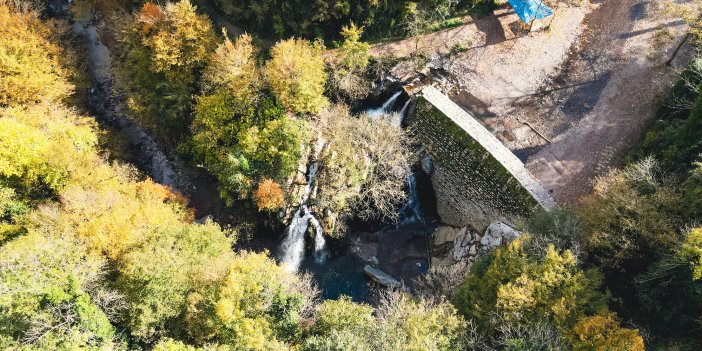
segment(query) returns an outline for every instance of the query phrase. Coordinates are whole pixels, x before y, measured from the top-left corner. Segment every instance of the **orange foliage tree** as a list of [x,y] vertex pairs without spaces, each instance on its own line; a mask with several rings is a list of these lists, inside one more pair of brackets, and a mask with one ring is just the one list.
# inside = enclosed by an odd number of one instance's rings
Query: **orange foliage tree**
[[284,193],[280,185],[271,179],[265,179],[259,183],[259,185],[254,194],[254,198],[258,207],[259,211],[266,210],[275,210],[283,207],[285,203],[285,198]]

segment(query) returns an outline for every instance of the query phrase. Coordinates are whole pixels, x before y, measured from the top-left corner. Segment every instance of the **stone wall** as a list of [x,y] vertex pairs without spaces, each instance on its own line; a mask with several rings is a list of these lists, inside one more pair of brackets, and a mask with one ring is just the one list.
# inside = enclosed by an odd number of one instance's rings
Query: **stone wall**
[[[532,213],[540,208],[550,209],[556,206],[552,199],[524,168],[522,163],[486,130],[467,113],[452,110],[443,112],[434,106],[439,99],[434,96],[428,96],[433,99],[431,104],[427,98],[427,87],[421,95],[416,98],[413,110],[407,118],[408,127],[412,130],[434,160],[434,169],[431,177],[437,200],[437,210],[442,222],[457,228],[468,227],[481,231],[491,223],[497,221],[514,224],[518,218]],[[469,121],[478,125],[466,125],[466,121],[460,120],[456,123],[457,118],[469,118]]]

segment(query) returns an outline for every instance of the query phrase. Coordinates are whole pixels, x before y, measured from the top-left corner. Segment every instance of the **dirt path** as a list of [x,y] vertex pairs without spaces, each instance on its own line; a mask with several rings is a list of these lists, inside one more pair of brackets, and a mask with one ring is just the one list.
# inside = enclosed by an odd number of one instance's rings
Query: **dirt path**
[[538,152],[528,158],[527,167],[555,197],[561,204],[571,204],[591,191],[592,179],[618,164],[621,157],[639,138],[651,119],[662,98],[690,59],[689,50],[683,49],[669,67],[665,65],[677,45],[684,39],[687,28],[682,20],[666,16],[659,2],[636,0],[608,0],[586,18],[587,29],[578,44],[577,48],[553,83],[540,93],[526,97],[514,104],[514,119],[529,123],[546,136],[551,142],[524,139],[513,144],[513,148]]

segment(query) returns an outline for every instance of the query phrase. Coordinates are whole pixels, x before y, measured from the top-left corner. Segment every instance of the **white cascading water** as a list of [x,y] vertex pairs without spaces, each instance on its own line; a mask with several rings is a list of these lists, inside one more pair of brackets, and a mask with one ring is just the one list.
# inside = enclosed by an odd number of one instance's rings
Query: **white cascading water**
[[286,231],[286,235],[280,247],[280,259],[285,269],[289,271],[296,271],[302,262],[304,257],[304,237],[308,227],[309,217],[309,213],[306,205],[302,205],[294,215]]
[[382,116],[389,114],[391,111],[391,109],[397,100],[401,95],[403,91],[400,90],[388,99],[381,107],[374,109],[370,109],[366,112],[369,117],[374,120]]
[[404,119],[405,118],[411,102],[411,99],[408,99],[400,111],[397,115],[397,118],[392,119],[392,125],[400,127]]
[[305,247],[305,234],[311,222],[315,230],[315,260],[322,263],[328,255],[326,247],[326,242],[323,235],[323,230],[319,222],[313,215],[309,209],[308,204],[309,197],[312,189],[314,179],[319,167],[319,163],[318,158],[325,145],[326,141],[320,137],[315,147],[314,162],[308,166],[307,179],[307,183],[300,208],[295,213],[286,231],[286,235],[280,246],[280,253],[279,257],[284,268],[289,271],[297,271],[304,259]]
[[415,175],[412,173],[410,173],[407,179],[408,187],[408,196],[407,201],[400,210],[400,217],[398,222],[398,226],[408,224],[415,223],[421,220],[421,212],[420,203],[417,190],[416,179]]
[[318,220],[314,216],[310,216],[309,222],[310,222],[315,230],[315,254],[314,252],[315,261],[319,263],[323,263],[327,259],[328,255],[328,251],[326,245],[326,241],[324,237],[323,229]]
[[[418,197],[415,174],[410,173],[407,180],[408,188],[408,198],[406,203],[400,208],[399,213],[400,215],[397,226],[414,223],[421,220],[421,215],[420,202]],[[367,115],[374,120],[383,115],[391,115],[390,124],[399,128],[407,113],[412,99],[407,100],[399,112],[393,113],[392,108],[398,99],[402,94],[401,90],[392,96],[379,108],[367,110]]]

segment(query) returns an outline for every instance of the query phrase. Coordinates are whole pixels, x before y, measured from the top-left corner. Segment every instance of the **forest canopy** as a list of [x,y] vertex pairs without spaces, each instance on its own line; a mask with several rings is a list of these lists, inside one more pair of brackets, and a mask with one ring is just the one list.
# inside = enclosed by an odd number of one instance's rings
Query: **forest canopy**
[[[82,1],[79,5],[110,13],[99,30],[113,58],[114,108],[152,134],[179,160],[214,180],[229,214],[239,210],[255,220],[236,223],[196,217],[188,198],[175,189],[155,182],[134,166],[114,156],[105,140],[113,131],[89,113],[85,49],[64,18],[11,1],[0,4],[0,350],[176,350],[435,351],[700,350],[702,319],[702,129],[701,62],[696,59],[671,94],[688,98],[686,106],[663,106],[640,144],[631,151],[622,166],[603,173],[594,180],[593,192],[571,207],[533,214],[519,223],[521,234],[495,248],[481,248],[481,257],[468,265],[434,266],[403,289],[378,291],[374,301],[358,302],[349,297],[322,300],[313,276],[289,271],[245,234],[248,227],[281,226],[297,208],[322,217],[319,226],[327,237],[343,237],[346,224],[356,221],[380,222],[395,227],[399,209],[407,200],[407,180],[418,160],[415,139],[398,125],[399,115],[374,117],[347,106],[368,95],[383,62],[372,55],[366,39],[407,34],[410,21],[439,21],[475,7],[478,1],[277,1],[213,0],[224,13],[252,32],[238,36],[215,28],[194,2]],[[315,37],[341,39],[338,50],[330,51]],[[256,37],[284,38],[266,49]]]

